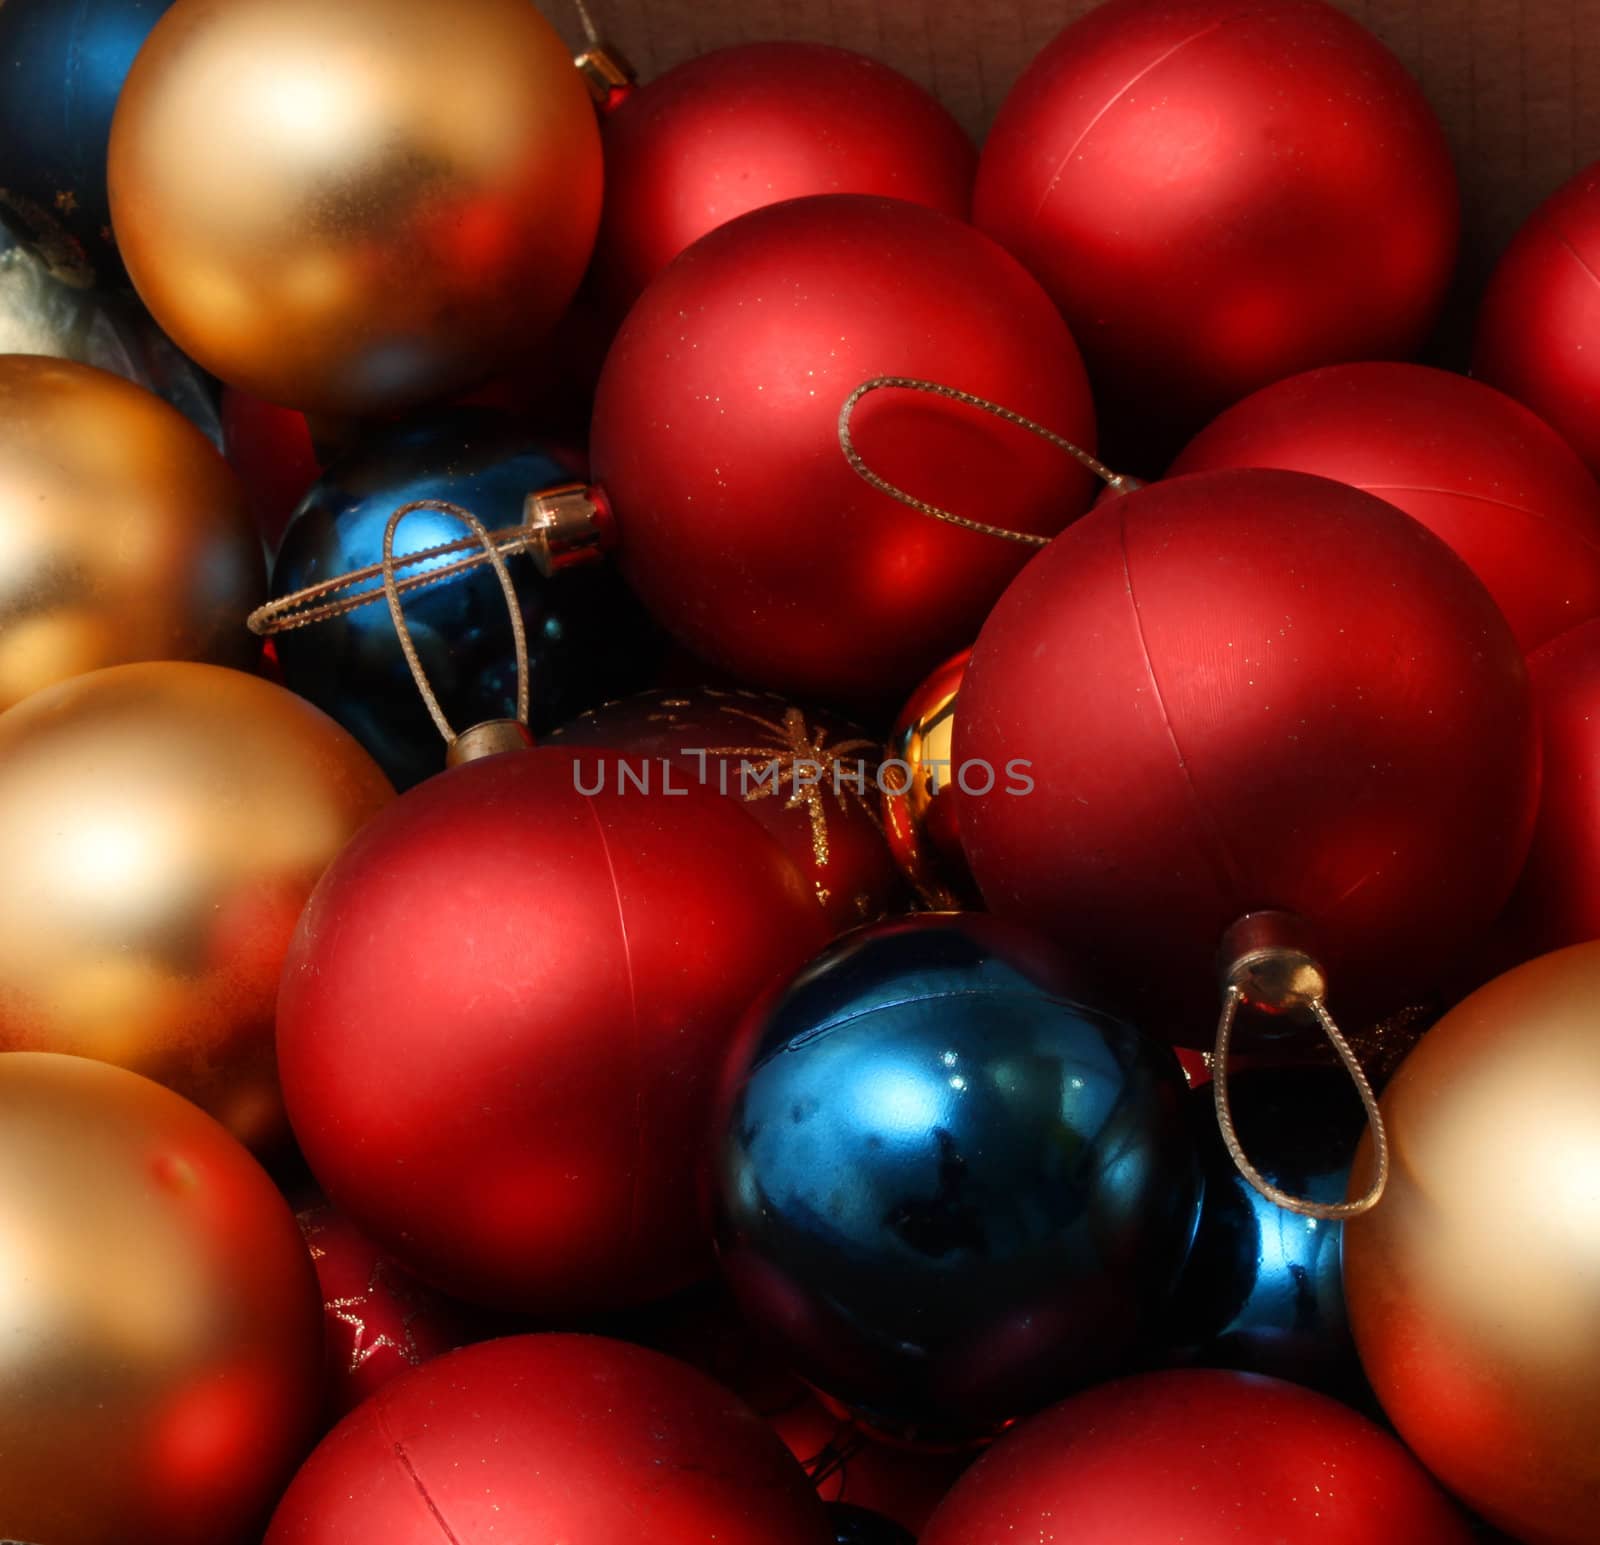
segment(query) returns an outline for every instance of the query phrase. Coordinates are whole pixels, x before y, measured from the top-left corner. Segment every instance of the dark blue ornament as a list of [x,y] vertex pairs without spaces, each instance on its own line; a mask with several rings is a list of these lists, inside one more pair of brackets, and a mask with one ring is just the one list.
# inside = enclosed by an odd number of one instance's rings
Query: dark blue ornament
[[885,1434],[933,1443],[983,1436],[1007,1420],[1122,1367],[1175,1278],[1195,1227],[1200,1189],[1181,1071],[1169,1047],[1082,1001],[1047,945],[985,915],[940,914],[876,925],[848,935],[753,1011],[733,1060],[716,1167],[722,1267],[748,1319],[778,1343],[797,1372]]
[[835,1535],[835,1545],[915,1545],[914,1537],[897,1523],[879,1514],[844,1503],[834,1503],[826,1505]]
[[173,0],[5,0],[0,6],[0,212],[61,271],[72,272],[80,283],[120,281],[124,275],[111,232],[106,182],[109,139],[116,103],[136,53]]
[[[570,479],[572,473],[521,428],[492,414],[457,409],[376,432],[337,462],[306,497],[286,531],[272,574],[275,597],[382,560],[384,526],[395,509],[414,500],[437,497],[466,507],[490,529],[519,523],[527,494]],[[647,685],[655,661],[654,634],[642,611],[608,566],[578,567],[546,580],[524,554],[506,560],[520,599],[531,657],[531,725],[537,734],[596,704]],[[406,788],[443,769],[445,747],[418,694],[382,598],[348,614],[276,635],[285,683],[330,714],[360,740],[399,789]],[[486,719],[512,717],[516,704],[516,661],[505,598],[493,570],[486,565],[404,596],[405,616],[426,672],[456,731]],[[460,522],[442,513],[421,510],[407,517],[396,534],[396,556],[471,536]]]
[[[1196,1238],[1173,1300],[1170,1335],[1175,1361],[1272,1375],[1347,1396],[1361,1389],[1359,1367],[1347,1325],[1341,1279],[1342,1224],[1288,1213],[1260,1195],[1238,1172],[1219,1135],[1210,1085],[1190,1095],[1190,1111],[1205,1174],[1205,1194]],[[1328,1204],[1344,1200],[1351,1164],[1366,1117],[1345,1072],[1320,1068],[1261,1068],[1233,1073],[1229,1085],[1231,1107],[1243,1147],[1268,1180],[1295,1195]]]

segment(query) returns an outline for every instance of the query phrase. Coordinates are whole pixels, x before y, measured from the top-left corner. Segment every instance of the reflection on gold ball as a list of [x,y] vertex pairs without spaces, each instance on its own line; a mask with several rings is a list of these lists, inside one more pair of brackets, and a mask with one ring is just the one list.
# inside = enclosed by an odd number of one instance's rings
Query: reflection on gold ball
[[285,1131],[273,1053],[276,989],[283,959],[301,908],[323,869],[357,829],[393,795],[382,773],[352,737],[302,699],[257,677],[200,664],[150,663],[114,667],[57,684],[0,716],[0,1049],[70,1052],[132,1068],[192,1098],[252,1146],[267,1146]]
[[[1345,1289],[1350,1318],[1367,1376],[1401,1435],[1437,1477],[1498,1526],[1531,1545],[1589,1545],[1600,1517],[1600,1078],[1600,942],[1546,955],[1493,981],[1458,1005],[1425,1035],[1389,1084],[1382,1101],[1394,1161],[1387,1192],[1375,1210],[1344,1225]],[[1358,1155],[1350,1195],[1362,1193],[1371,1179],[1371,1136]]]
[[117,241],[142,299],[184,350],[227,382],[275,403],[327,414],[376,415],[456,392],[486,378],[556,322],[573,295],[593,245],[601,197],[600,146],[593,106],[568,50],[529,0],[177,0],[135,60],[117,110],[110,147],[109,186]]
[[266,590],[261,545],[234,474],[197,428],[152,394],[107,372],[66,361],[21,355],[0,355],[0,710],[47,685],[101,667],[140,659],[199,659],[243,667],[259,652],[244,620]]
[[981,905],[959,841],[956,810],[959,792],[952,750],[958,696],[972,652],[969,648],[948,659],[920,684],[903,708],[893,728],[880,781],[883,824],[893,856],[925,905],[942,910],[956,910]]
[[194,1106],[143,1078],[76,1057],[8,1052],[0,1060],[0,1536],[50,1545],[215,1545],[240,1540],[255,1526],[313,1435],[322,1391],[321,1302],[315,1275],[291,1212],[251,1156]]

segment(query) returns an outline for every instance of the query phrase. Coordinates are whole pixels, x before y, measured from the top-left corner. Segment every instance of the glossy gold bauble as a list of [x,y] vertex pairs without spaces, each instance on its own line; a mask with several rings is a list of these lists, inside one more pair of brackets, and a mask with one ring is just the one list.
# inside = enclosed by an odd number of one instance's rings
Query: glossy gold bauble
[[[1458,1005],[1425,1035],[1392,1079],[1381,1101],[1393,1160],[1387,1192],[1376,1209],[1343,1225],[1346,1303],[1365,1371],[1400,1435],[1443,1483],[1525,1545],[1592,1545],[1600,1525],[1600,1142],[1600,943],[1589,943],[1539,958],[1493,981]],[[1371,1181],[1370,1135],[1356,1162],[1350,1195],[1359,1195]]]
[[156,396],[108,372],[62,360],[25,355],[0,355],[0,711],[52,682],[120,662],[155,659],[198,659],[243,666],[259,651],[244,622],[265,591],[265,568],[260,542],[233,472],[197,428]]
[[177,0],[136,58],[119,102],[110,145],[109,188],[117,241],[137,289],[157,319],[186,352],[229,383],[275,403],[321,413],[371,416],[475,386],[552,326],[570,302],[593,246],[601,197],[600,141],[591,100],[569,52],[530,0]]
[[0,1538],[49,1545],[228,1545],[260,1535],[260,1521],[314,1433],[322,1393],[321,1298],[311,1263],[290,1210],[249,1154],[198,1109],[144,1078],[80,1058],[10,1052],[0,1059]]
[[192,1098],[253,1147],[267,1147],[285,1132],[273,1052],[275,999],[281,965],[300,911],[320,873],[365,820],[393,796],[388,782],[354,738],[300,698],[257,677],[204,664],[154,663],[113,667],[51,687],[0,716],[0,1049],[75,1053],[132,1068]]
[[970,648],[945,661],[917,688],[902,710],[892,731],[880,777],[883,824],[894,858],[925,904],[938,909],[960,909],[980,905],[977,890],[960,847],[956,817],[958,788],[952,750],[957,699],[971,654]]

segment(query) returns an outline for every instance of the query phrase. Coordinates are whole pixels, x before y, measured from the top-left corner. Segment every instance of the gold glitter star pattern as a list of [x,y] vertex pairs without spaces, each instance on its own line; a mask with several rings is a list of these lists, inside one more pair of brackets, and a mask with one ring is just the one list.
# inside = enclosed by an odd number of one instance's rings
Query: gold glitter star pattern
[[[355,1334],[346,1372],[354,1374],[382,1349],[393,1349],[409,1366],[420,1366],[423,1360],[412,1331],[412,1325],[422,1312],[422,1306],[413,1304],[401,1320],[401,1341],[383,1332],[372,1336],[366,1318],[375,1294],[386,1288],[391,1301],[399,1306],[412,1297],[409,1282],[381,1255],[375,1259],[364,1290],[359,1294],[328,1300],[323,1307],[329,1317],[351,1327]],[[305,1227],[305,1238],[313,1260],[323,1259],[327,1252],[314,1241],[324,1226],[318,1223]]]
[[[876,742],[865,738],[846,739],[830,744],[826,730],[809,726],[801,709],[790,707],[784,710],[780,720],[725,702],[722,712],[758,726],[772,738],[765,743],[705,748],[709,756],[738,758],[745,762],[758,764],[765,779],[757,780],[753,789],[741,775],[741,797],[750,802],[778,794],[786,782],[790,790],[785,809],[806,808],[810,823],[814,863],[821,869],[829,863],[828,795],[842,813],[848,813],[853,803],[877,822],[876,802],[866,798],[867,770],[856,768],[861,777],[835,776],[835,769],[848,759],[860,763],[863,753],[880,751]],[[816,781],[801,787],[794,771],[799,765],[816,765],[822,770]]]

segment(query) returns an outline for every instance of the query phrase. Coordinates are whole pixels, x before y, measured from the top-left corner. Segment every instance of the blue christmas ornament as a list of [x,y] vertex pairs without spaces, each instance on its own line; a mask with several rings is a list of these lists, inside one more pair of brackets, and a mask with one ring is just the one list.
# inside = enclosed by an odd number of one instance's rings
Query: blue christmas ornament
[[[1196,1237],[1173,1300],[1170,1336],[1176,1361],[1272,1375],[1347,1396],[1362,1389],[1359,1368],[1346,1320],[1341,1278],[1342,1224],[1291,1214],[1261,1195],[1238,1172],[1219,1135],[1211,1088],[1203,1085],[1190,1095],[1190,1113],[1205,1175],[1205,1194]],[[1296,1196],[1329,1203],[1345,1200],[1353,1155],[1365,1125],[1363,1109],[1342,1069],[1262,1068],[1233,1073],[1228,1081],[1232,1112],[1243,1147],[1268,1180]]]
[[[330,469],[293,516],[273,568],[274,597],[381,561],[385,525],[396,508],[417,499],[442,499],[466,507],[490,529],[519,523],[527,494],[571,479],[573,473],[521,428],[493,414],[457,409],[375,432]],[[586,709],[646,685],[656,658],[655,635],[641,609],[607,566],[578,567],[546,580],[524,554],[506,559],[521,602],[530,655],[532,728],[539,733]],[[277,634],[276,645],[285,683],[350,729],[401,790],[443,769],[445,745],[423,706],[381,595],[376,602],[339,616]],[[516,704],[516,664],[505,598],[493,571],[486,565],[405,595],[404,613],[425,670],[447,716],[458,730],[486,719],[513,717]],[[395,536],[396,556],[460,540],[470,534],[455,518],[424,509],[407,516]]]
[[827,1508],[835,1535],[835,1545],[915,1545],[914,1537],[897,1523],[877,1513],[845,1503],[830,1503]]
[[135,55],[173,0],[5,0],[0,6],[0,214],[45,255],[55,271],[72,275],[79,284],[117,282],[124,276],[110,228],[106,167],[111,126],[117,101]]
[[1176,1277],[1196,1224],[1199,1184],[1181,1071],[1169,1046],[1083,1001],[1047,946],[1021,931],[980,915],[940,914],[876,925],[848,935],[753,1011],[733,1060],[716,1166],[722,1268],[747,1318],[780,1346],[796,1371],[878,1431],[923,1442],[958,1441],[990,1433],[1006,1420],[1124,1367]]

